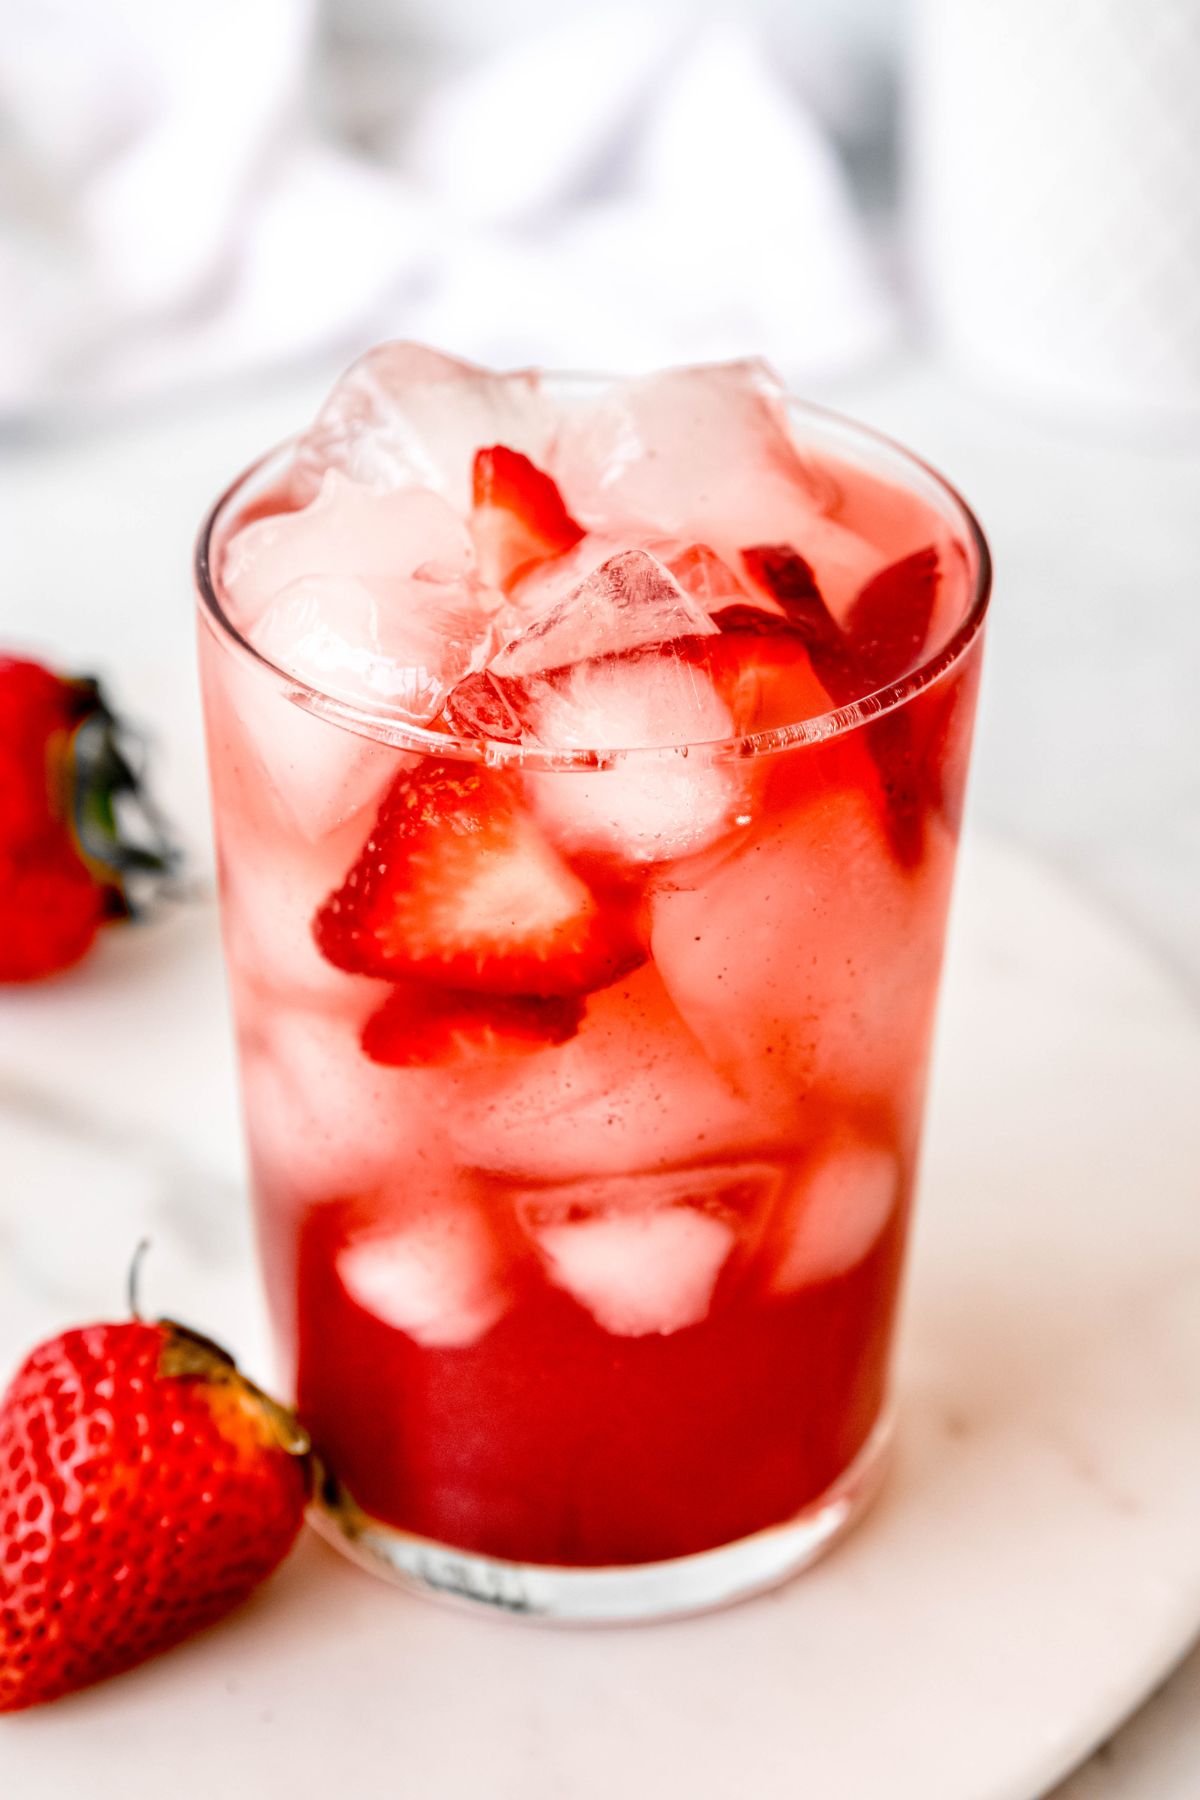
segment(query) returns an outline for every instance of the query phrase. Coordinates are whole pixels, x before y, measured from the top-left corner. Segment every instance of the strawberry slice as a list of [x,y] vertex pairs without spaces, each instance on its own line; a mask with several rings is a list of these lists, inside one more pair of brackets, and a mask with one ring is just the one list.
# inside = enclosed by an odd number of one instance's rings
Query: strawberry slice
[[801,627],[781,613],[771,612],[751,602],[733,602],[710,616],[723,634],[748,635],[759,637],[792,638],[805,643],[807,635]]
[[412,977],[474,992],[544,996],[579,995],[605,986],[644,959],[623,902],[602,907],[589,887],[555,852],[521,804],[515,779],[502,772],[432,760],[398,776],[385,796],[368,840],[344,882],[318,910],[313,927],[317,945],[328,960],[346,971],[397,979]]
[[[887,567],[866,584],[854,601],[844,631],[827,610],[809,564],[788,545],[754,547],[743,552],[743,562],[754,580],[777,602],[789,624],[805,639],[813,669],[838,707],[885,687],[914,668],[929,634],[940,575],[938,553],[931,545]],[[883,781],[888,832],[899,861],[907,868],[918,865],[924,850],[924,818],[938,791],[941,771],[930,763],[935,751],[922,737],[925,710],[936,710],[936,698],[926,698],[923,706],[914,701],[865,725],[865,741]]]
[[[739,732],[764,731],[828,711],[831,695],[815,673],[814,640],[824,634],[815,630],[812,608],[800,603],[792,612],[770,609],[744,598],[730,602],[710,615],[721,636],[703,640],[689,652],[692,660],[701,662],[722,697]],[[781,569],[781,588],[806,602],[811,573],[803,559],[795,557],[796,568]],[[755,556],[793,557],[789,550],[745,552],[753,568]],[[823,603],[813,589],[818,607],[824,612]]]
[[807,640],[815,669],[838,706],[860,698],[900,678],[914,666],[928,636],[939,579],[938,551],[929,546],[887,567],[866,584],[855,599],[844,631],[826,608],[810,564],[788,545],[757,546],[743,551],[743,562],[754,580],[779,606],[785,618]]
[[847,636],[859,668],[876,688],[898,679],[916,665],[929,633],[939,582],[938,551],[930,545],[885,568],[863,587],[852,606],[847,624]]
[[821,631],[836,627],[821,595],[811,564],[788,544],[755,546],[742,550],[742,562],[753,581],[776,601],[784,616],[798,629]]
[[579,998],[471,994],[415,983],[399,985],[364,1027],[361,1040],[364,1052],[375,1062],[392,1067],[443,1066],[499,1055],[535,1051],[564,1043],[575,1035],[584,1012]]
[[536,564],[573,548],[586,534],[568,512],[555,481],[523,454],[501,444],[477,451],[473,469],[473,510],[469,523],[483,575],[492,585],[508,590]]
[[750,547],[742,552],[743,563],[754,581],[777,603],[788,627],[807,644],[812,666],[835,705],[842,705],[855,696],[860,677],[851,648],[820,593],[811,565],[788,544]]

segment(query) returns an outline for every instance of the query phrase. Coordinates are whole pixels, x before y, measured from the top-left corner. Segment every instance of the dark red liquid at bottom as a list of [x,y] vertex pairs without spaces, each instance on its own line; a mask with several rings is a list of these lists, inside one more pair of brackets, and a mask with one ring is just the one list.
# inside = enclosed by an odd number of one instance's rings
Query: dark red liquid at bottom
[[518,1561],[588,1566],[653,1561],[711,1549],[792,1517],[831,1486],[861,1450],[881,1412],[902,1248],[903,1207],[866,1256],[848,1272],[780,1300],[746,1285],[715,1300],[706,1320],[666,1336],[620,1337],[602,1330],[580,1306],[543,1281],[530,1284],[510,1312],[475,1345],[450,1349],[423,1347],[352,1303],[334,1269],[336,1210],[317,1208],[303,1227],[299,1259],[298,1406],[317,1446],[361,1509],[380,1521],[462,1549]]

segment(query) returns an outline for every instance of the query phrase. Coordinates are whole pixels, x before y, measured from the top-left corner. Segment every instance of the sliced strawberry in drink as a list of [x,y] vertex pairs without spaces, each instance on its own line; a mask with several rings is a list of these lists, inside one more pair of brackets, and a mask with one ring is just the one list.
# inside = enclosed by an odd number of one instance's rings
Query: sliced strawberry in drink
[[973,716],[978,665],[950,671],[904,705],[869,724],[866,737],[888,801],[890,834],[901,862],[913,867],[920,859],[924,846],[924,821],[932,809],[940,813],[952,835],[957,836],[961,824],[966,768],[966,744]]
[[751,579],[778,604],[784,616],[798,628],[811,623],[814,629],[823,630],[834,624],[818,588],[811,564],[788,544],[752,546],[742,551],[742,561]]
[[[862,687],[874,690],[900,678],[916,666],[929,632],[940,578],[938,551],[929,546],[887,567],[863,587],[850,612],[847,633]],[[912,868],[920,861],[924,846],[924,817],[930,806],[937,804],[941,793],[941,716],[945,703],[945,684],[872,721],[866,728],[868,746],[880,772],[888,802],[889,835],[901,863]]]
[[723,634],[751,635],[761,637],[789,638],[806,643],[806,634],[792,621],[783,614],[769,611],[749,601],[730,603],[710,616]]
[[[742,552],[748,572],[780,606],[786,619],[806,640],[812,667],[836,706],[841,706],[879,690],[909,672],[917,662],[929,632],[940,576],[938,552],[929,546],[889,566],[865,584],[850,609],[844,631],[825,607],[810,565],[788,545],[755,547]],[[929,747],[915,731],[911,701],[908,707],[884,715],[865,726],[865,740],[880,773],[887,798],[888,831],[898,858],[907,867],[920,861],[924,842],[923,817],[939,779],[928,767]]]
[[581,1000],[571,996],[545,997],[468,993],[413,982],[398,986],[366,1023],[361,1038],[363,1051],[375,1062],[392,1067],[446,1066],[502,1054],[541,1050],[564,1043],[574,1036],[584,1013]]
[[824,602],[811,565],[789,545],[763,545],[743,550],[743,563],[754,581],[777,603],[788,626],[806,643],[813,667],[836,706],[854,697],[859,681],[858,671],[850,645]]
[[885,568],[862,588],[851,609],[846,634],[859,670],[877,687],[898,679],[915,667],[929,632],[940,576],[938,551],[930,545]]
[[473,508],[469,524],[483,575],[492,585],[507,589],[539,562],[571,550],[585,534],[568,512],[555,481],[523,454],[500,444],[476,452],[473,471]]
[[710,615],[721,636],[701,641],[690,653],[705,669],[726,706],[738,732],[764,731],[825,713],[831,704],[830,694],[815,672],[811,629],[802,622],[746,599],[725,605]]
[[915,665],[929,631],[939,578],[938,552],[930,546],[889,566],[865,584],[851,607],[844,631],[826,607],[810,564],[788,545],[750,547],[742,558],[751,576],[778,604],[786,620],[807,639],[815,669],[839,706],[864,696],[906,674]]
[[907,707],[885,714],[864,727],[864,740],[879,776],[885,803],[888,836],[900,864],[913,869],[920,863],[924,847],[925,814],[937,797],[937,777],[925,765],[918,737]]
[[644,959],[627,915],[619,901],[602,907],[590,889],[557,853],[522,807],[515,781],[501,772],[431,760],[398,776],[386,795],[362,852],[341,886],[325,901],[313,921],[317,944],[328,960],[344,970],[396,979],[414,977],[476,992],[544,996],[582,994],[602,987]]

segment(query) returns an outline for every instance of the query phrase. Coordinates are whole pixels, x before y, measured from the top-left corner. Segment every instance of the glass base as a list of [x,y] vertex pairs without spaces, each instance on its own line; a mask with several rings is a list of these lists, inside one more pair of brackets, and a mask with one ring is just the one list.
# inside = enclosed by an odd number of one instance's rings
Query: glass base
[[485,1609],[538,1623],[592,1625],[649,1622],[702,1613],[774,1588],[812,1564],[857,1522],[877,1494],[886,1471],[893,1425],[889,1414],[879,1422],[853,1464],[821,1497],[787,1522],[706,1552],[648,1564],[590,1567],[518,1563],[458,1550],[372,1520],[343,1492],[326,1495],[310,1514],[311,1521],[329,1541],[364,1567],[410,1591],[477,1610]]

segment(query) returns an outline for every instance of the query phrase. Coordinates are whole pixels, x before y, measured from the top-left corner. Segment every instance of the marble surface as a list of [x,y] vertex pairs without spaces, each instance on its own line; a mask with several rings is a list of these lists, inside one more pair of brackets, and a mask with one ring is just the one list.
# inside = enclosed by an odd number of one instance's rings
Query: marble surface
[[[1200,714],[1190,694],[1200,662],[1197,493],[1200,459],[1194,450],[1139,447],[1061,434],[957,390],[919,363],[908,360],[828,397],[905,438],[955,475],[991,530],[1000,576],[974,782],[975,816],[1036,848],[1101,908],[1156,946],[1163,966],[1155,1004],[1183,1017],[1183,993],[1200,988],[1200,941],[1193,910],[1200,879]],[[163,923],[152,953],[115,937],[79,980],[3,1006],[0,1075],[6,1170],[53,1202],[24,1221],[18,1247],[9,1213],[0,1213],[0,1266],[6,1276],[0,1347],[6,1357],[47,1322],[116,1304],[123,1279],[128,1229],[148,1215],[161,1247],[149,1276],[150,1304],[207,1306],[214,1296],[246,1321],[253,1365],[266,1355],[255,1321],[228,1060],[209,1056],[202,1037],[172,1028],[170,1064],[182,1077],[147,1110],[122,1053],[143,1032],[156,1067],[166,1063],[132,992],[135,975],[162,983],[161,1018],[218,1017],[222,1003],[206,908],[201,902]],[[113,676],[120,696],[151,725],[166,802],[184,827],[201,889],[209,857],[187,590],[187,550],[203,507],[234,468],[296,424],[325,384],[326,372],[85,433],[0,443],[0,637]],[[1119,1736],[1058,1792],[1054,1800],[1172,1800],[1200,1789],[1200,1656],[1193,1657]],[[1124,1043],[1127,1024],[1090,1010],[1108,979],[1095,973],[1074,997],[1084,1030]],[[1130,1159],[1153,1139],[1153,1122],[1129,1094],[1113,1112]],[[1167,1159],[1150,1172],[1117,1154],[1116,1165],[1148,1205],[1183,1167]],[[1083,1236],[1105,1241],[1121,1222],[1121,1199],[1107,1188]],[[1200,1623],[1200,1595],[1176,1594],[1172,1655]],[[53,1783],[54,1750],[40,1763],[38,1798],[74,1789]],[[1109,1706],[1110,1723],[1141,1695],[1136,1682]],[[1143,1073],[1141,1038],[1133,1033],[1131,1076]]]

